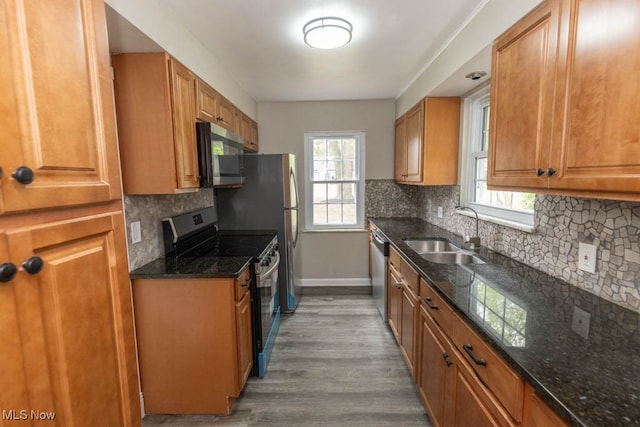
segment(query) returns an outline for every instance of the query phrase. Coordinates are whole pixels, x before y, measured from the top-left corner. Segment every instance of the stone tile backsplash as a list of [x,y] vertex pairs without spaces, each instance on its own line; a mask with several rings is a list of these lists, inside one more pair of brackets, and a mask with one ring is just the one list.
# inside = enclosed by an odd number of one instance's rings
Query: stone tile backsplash
[[[587,199],[559,196],[537,195],[535,203],[535,231],[530,233],[486,221],[480,221],[479,232],[482,244],[496,251],[617,304],[640,312],[640,203]],[[475,219],[462,215],[455,214],[453,210],[460,200],[460,186],[413,187],[395,184],[392,180],[367,181],[366,189],[367,215],[384,217],[403,216],[417,216],[456,234],[475,234]],[[592,274],[577,269],[578,259],[578,245],[581,242],[597,245],[597,257],[596,272]],[[443,218],[437,218],[437,209],[441,205],[445,214]]]
[[[164,247],[162,229],[162,218],[214,205],[213,189],[201,189],[197,192],[172,195],[136,195],[124,196],[124,208],[127,231],[127,241],[129,256],[129,270],[133,270],[164,255]],[[129,230],[131,223],[136,221],[141,221],[141,228],[142,242],[132,244]]]

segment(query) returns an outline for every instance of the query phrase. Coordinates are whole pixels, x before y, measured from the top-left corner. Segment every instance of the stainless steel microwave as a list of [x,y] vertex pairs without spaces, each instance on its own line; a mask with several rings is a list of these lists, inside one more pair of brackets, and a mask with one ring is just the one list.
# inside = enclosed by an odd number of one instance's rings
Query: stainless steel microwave
[[216,124],[207,122],[196,123],[197,133],[198,156],[200,176],[200,187],[239,186],[245,182],[244,169],[244,149],[242,137]]

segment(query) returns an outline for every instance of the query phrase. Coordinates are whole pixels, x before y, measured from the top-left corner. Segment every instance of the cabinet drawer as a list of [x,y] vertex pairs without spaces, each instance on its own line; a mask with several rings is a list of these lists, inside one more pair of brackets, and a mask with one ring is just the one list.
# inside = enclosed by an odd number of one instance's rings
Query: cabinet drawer
[[394,267],[399,274],[402,280],[411,290],[415,295],[419,295],[419,275],[413,269],[399,254],[393,247],[390,248],[389,261],[390,265]]
[[447,335],[451,336],[451,324],[453,313],[452,309],[450,307],[424,279],[420,278],[420,296],[421,304],[425,310],[435,321]]
[[249,289],[250,281],[250,269],[247,267],[235,281],[235,297],[236,301],[240,300],[243,296]]
[[522,421],[524,393],[524,382],[493,350],[489,348],[479,336],[467,326],[465,322],[456,315],[453,315],[452,326],[452,338],[456,347],[485,386],[490,389],[513,418],[518,422]]

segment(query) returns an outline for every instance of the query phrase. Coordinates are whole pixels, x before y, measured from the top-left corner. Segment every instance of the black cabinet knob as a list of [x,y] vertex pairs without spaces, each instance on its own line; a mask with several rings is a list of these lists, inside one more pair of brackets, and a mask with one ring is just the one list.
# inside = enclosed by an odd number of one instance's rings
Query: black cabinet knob
[[17,268],[16,267],[13,263],[8,262],[6,263],[0,264],[0,282],[8,282],[12,280],[15,276],[17,272]]
[[30,274],[35,274],[39,273],[42,269],[44,264],[42,259],[38,256],[32,256],[23,263],[22,266],[25,271]]
[[544,175],[545,171],[541,168],[538,168],[536,172],[537,176],[541,176]]
[[28,167],[24,166],[19,166],[13,174],[12,177],[22,184],[26,185],[32,183],[34,179],[34,174],[32,170]]
[[556,170],[552,168],[548,168],[547,172],[548,176],[551,176],[555,174],[556,172]]

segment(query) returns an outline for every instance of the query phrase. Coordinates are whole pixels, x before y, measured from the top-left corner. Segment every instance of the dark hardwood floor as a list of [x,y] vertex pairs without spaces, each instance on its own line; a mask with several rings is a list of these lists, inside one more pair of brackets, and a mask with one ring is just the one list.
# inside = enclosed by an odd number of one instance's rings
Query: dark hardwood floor
[[235,404],[231,416],[199,415],[147,415],[143,421],[143,427],[166,426],[182,427],[219,425],[234,426],[431,426],[403,359],[391,333],[378,313],[369,288],[305,288],[299,307],[294,314],[284,316],[265,379],[250,378],[244,391]]

